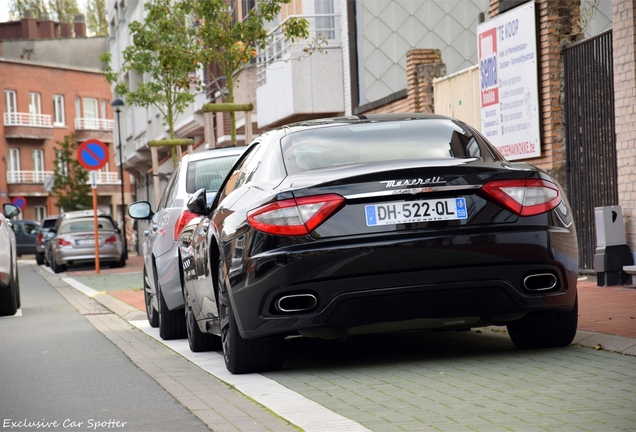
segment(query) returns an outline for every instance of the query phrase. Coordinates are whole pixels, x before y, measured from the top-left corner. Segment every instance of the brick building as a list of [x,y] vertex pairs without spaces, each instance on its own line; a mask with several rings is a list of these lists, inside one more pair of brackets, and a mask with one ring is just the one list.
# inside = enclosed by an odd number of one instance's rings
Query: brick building
[[[11,39],[0,39],[0,86],[3,92],[2,115],[3,126],[0,130],[0,203],[10,202],[20,196],[26,201],[21,218],[39,220],[46,216],[59,213],[56,200],[44,187],[53,174],[57,141],[63,141],[66,135],[74,134],[78,143],[90,139],[98,139],[109,146],[110,159],[105,167],[98,171],[97,180],[98,205],[100,209],[121,220],[121,185],[113,137],[114,119],[110,104],[112,97],[111,90],[102,73],[98,57],[106,49],[106,38],[86,38],[84,20],[76,16],[75,38],[61,37],[68,30],[56,23],[42,22],[27,18],[14,22],[0,23],[0,34]],[[126,182],[126,203],[131,203],[130,183]]]

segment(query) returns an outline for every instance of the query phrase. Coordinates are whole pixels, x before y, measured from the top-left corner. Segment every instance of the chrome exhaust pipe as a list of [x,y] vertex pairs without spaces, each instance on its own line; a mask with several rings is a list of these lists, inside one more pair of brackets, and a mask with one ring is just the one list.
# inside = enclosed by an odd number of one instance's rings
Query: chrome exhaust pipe
[[539,274],[533,274],[528,276],[524,278],[523,283],[524,288],[531,291],[545,291],[550,290],[556,287],[558,281],[555,275],[551,273],[541,273]]
[[313,308],[317,305],[317,298],[312,294],[296,294],[292,295],[281,296],[275,303],[276,310],[286,313],[299,312],[307,311]]

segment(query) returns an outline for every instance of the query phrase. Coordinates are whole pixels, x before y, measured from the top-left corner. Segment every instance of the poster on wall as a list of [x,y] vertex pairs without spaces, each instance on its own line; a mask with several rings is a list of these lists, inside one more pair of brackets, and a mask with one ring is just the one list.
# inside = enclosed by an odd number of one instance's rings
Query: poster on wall
[[534,2],[529,2],[478,26],[477,31],[480,91],[481,131],[503,156],[510,160],[522,159],[540,156],[539,98],[538,91],[538,59],[536,45],[535,11]]

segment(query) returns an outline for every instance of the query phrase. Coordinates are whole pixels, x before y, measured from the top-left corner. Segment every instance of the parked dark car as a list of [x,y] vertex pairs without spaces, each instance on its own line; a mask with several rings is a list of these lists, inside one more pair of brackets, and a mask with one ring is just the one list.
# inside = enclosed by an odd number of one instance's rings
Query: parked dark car
[[187,332],[183,309],[184,301],[178,256],[177,238],[182,228],[189,220],[196,216],[187,210],[186,204],[190,196],[200,188],[204,188],[212,198],[236,160],[246,147],[218,149],[185,155],[176,166],[159,203],[156,213],[152,212],[150,203],[142,201],[131,204],[127,210],[132,218],[144,220],[151,219],[151,229],[143,232],[147,238],[143,245],[144,265],[144,293],[148,321],[152,327],[159,327],[160,337],[167,340],[186,337]]
[[45,263],[45,248],[47,239],[47,233],[49,232],[50,228],[54,227],[56,221],[59,215],[54,215],[52,216],[47,216],[40,222],[40,226],[36,236],[36,250],[35,255],[37,264],[41,265]]
[[18,256],[36,254],[36,245],[37,233],[40,227],[40,222],[29,220],[15,220],[11,222],[16,236],[17,252]]
[[251,144],[232,170],[211,205],[207,205],[204,190],[196,192],[187,205],[191,212],[201,215],[184,228],[179,239],[187,309],[193,313],[199,334],[221,338],[226,367],[234,374],[281,368],[283,362],[284,336],[300,334],[309,337],[333,338],[413,330],[462,330],[495,324],[506,325],[513,343],[520,348],[567,346],[573,339],[577,326],[577,300],[578,244],[570,208],[558,183],[544,172],[528,164],[507,162],[479,132],[458,120],[435,115],[407,114],[324,119],[293,124],[265,133]]
[[2,213],[0,213],[0,316],[7,316],[14,315],[21,306],[19,272],[17,261],[16,237],[12,225],[11,219],[16,217],[20,214],[20,210],[17,206],[6,203],[2,207]]

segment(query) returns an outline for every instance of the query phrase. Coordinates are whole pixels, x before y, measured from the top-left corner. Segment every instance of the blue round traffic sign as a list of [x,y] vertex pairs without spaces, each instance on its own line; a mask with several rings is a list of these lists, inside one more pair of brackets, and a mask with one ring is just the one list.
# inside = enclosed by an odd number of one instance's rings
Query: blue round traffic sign
[[108,162],[109,156],[108,147],[101,141],[95,139],[91,139],[79,144],[77,157],[79,162],[82,167],[88,170],[97,170],[105,166]]

